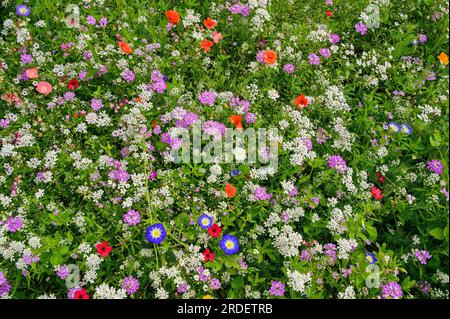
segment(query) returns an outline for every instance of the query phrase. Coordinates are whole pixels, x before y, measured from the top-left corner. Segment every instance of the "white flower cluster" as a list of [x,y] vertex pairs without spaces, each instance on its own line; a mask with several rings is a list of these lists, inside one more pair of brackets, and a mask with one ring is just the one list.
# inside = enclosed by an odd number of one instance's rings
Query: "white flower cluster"
[[287,271],[288,278],[288,282],[287,283],[290,288],[295,291],[300,293],[304,293],[306,288],[305,286],[311,279],[311,273],[303,274],[296,270],[292,271],[289,268]]
[[348,204],[343,211],[338,208],[334,208],[331,212],[331,217],[327,225],[328,230],[329,229],[333,236],[340,235],[347,231],[348,230],[346,222],[347,222],[347,218],[351,217],[352,215],[352,210],[351,208]]
[[434,108],[427,104],[423,106],[418,106],[418,110],[419,108],[421,111],[421,113],[417,115],[417,117],[425,122],[430,122],[429,115],[440,116],[441,114],[441,110],[437,107]]
[[351,109],[347,102],[345,97],[343,91],[339,89],[339,87],[338,87],[334,85],[328,87],[324,95],[320,97],[324,105],[334,113],[348,111]]
[[127,296],[126,291],[121,288],[117,289],[117,290],[113,287],[108,286],[108,285],[103,283],[98,286],[95,290],[95,292],[93,296],[94,299],[125,299]]
[[354,143],[355,139],[355,134],[349,132],[345,126],[343,122],[342,118],[338,117],[333,120],[333,124],[335,132],[338,134],[338,138],[334,139],[332,146],[333,148],[338,149],[342,151],[351,151],[353,143]]
[[338,258],[341,259],[347,259],[349,258],[349,254],[358,246],[358,244],[355,239],[339,239],[337,240],[338,246],[337,244],[338,252]]
[[294,231],[290,225],[284,225],[281,230],[278,234],[272,234],[276,236],[275,237],[273,244],[278,250],[283,257],[292,257],[298,254],[299,251],[298,248],[302,243],[303,239],[302,235]]
[[344,292],[339,292],[338,295],[338,299],[356,299],[355,294],[353,286],[348,286],[345,290]]

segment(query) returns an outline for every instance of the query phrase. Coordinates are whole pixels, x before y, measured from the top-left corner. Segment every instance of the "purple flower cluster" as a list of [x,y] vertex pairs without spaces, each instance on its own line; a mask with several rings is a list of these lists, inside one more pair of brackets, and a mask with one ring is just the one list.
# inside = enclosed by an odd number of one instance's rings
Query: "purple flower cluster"
[[208,134],[214,136],[214,139],[217,140],[221,138],[225,133],[226,131],[226,127],[224,124],[214,121],[207,121],[202,124],[201,128],[203,132]]
[[12,287],[9,283],[3,272],[0,271],[0,297],[2,297],[4,296],[10,291]]
[[233,14],[241,14],[241,15],[246,17],[247,16],[250,14],[250,9],[249,5],[246,4],[244,5],[238,3],[233,5],[229,8],[229,11]]
[[285,292],[285,285],[280,281],[272,280],[271,282],[271,286],[268,293],[274,296],[284,296]]
[[253,194],[255,198],[255,200],[269,200],[272,198],[272,194],[268,193],[267,192],[265,187],[259,187],[261,186],[254,188]]
[[418,250],[418,248],[415,252],[415,255],[417,258],[421,263],[421,264],[426,265],[428,260],[432,257],[428,251],[424,250]]
[[100,110],[100,109],[104,107],[102,100],[103,99],[92,99],[91,102],[91,108],[96,112]]
[[118,181],[126,182],[130,179],[130,175],[126,170],[120,169],[116,169],[118,170],[111,170],[108,176],[109,176],[110,179]]
[[124,222],[130,226],[137,225],[140,221],[140,213],[137,211],[130,209],[132,210],[128,210],[128,212],[124,214],[123,219]]
[[292,64],[285,64],[283,67],[283,71],[288,74],[292,74],[295,70],[295,66]]
[[59,266],[56,271],[56,275],[61,279],[63,280],[66,279],[69,274],[69,269],[67,265],[61,265],[63,266]]
[[382,286],[382,298],[385,299],[400,299],[403,295],[402,289],[400,285],[396,282],[392,281]]
[[135,79],[135,75],[131,70],[127,69],[123,71],[121,75],[124,80],[129,83],[130,82],[131,82]]
[[361,34],[361,35],[365,35],[366,34],[368,29],[366,25],[364,23],[360,22],[358,22],[355,26],[356,33],[357,32]]
[[332,155],[334,156],[330,156],[328,160],[328,167],[330,168],[334,168],[337,172],[342,173],[344,173],[345,172],[347,168],[345,160],[340,156],[338,155]]
[[216,97],[216,93],[212,91],[207,91],[200,93],[198,99],[199,97],[199,101],[204,105],[208,105],[211,106],[214,104]]
[[432,172],[439,175],[442,174],[443,170],[443,166],[444,167],[442,162],[438,160],[432,160],[427,163],[427,168]]
[[154,70],[151,74],[151,80],[152,82],[147,86],[148,90],[151,90],[161,94],[167,89],[167,86],[164,79],[164,75],[158,70]]
[[320,65],[320,58],[317,54],[313,53],[312,53],[308,56],[309,62],[309,64],[312,65]]
[[12,217],[12,216],[7,220],[6,227],[8,231],[13,233],[15,232],[23,227],[23,222],[21,218],[19,217]]
[[122,283],[122,287],[126,292],[127,294],[131,295],[135,293],[136,293],[139,288],[139,281],[135,278],[133,276],[129,276],[124,278]]
[[332,44],[336,44],[340,42],[340,40],[341,40],[339,35],[337,34],[329,34],[329,40]]

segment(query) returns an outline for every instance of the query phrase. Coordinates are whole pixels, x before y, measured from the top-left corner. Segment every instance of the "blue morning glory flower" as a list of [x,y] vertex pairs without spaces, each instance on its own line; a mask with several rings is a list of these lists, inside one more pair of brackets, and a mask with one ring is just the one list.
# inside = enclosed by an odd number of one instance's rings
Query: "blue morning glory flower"
[[369,264],[373,264],[377,262],[377,260],[376,256],[372,253],[366,252],[366,256],[365,258],[368,263],[369,261]]
[[16,6],[16,13],[21,16],[28,16],[30,13],[30,8],[23,4]]
[[408,124],[404,123],[403,125],[402,123],[401,130],[402,132],[408,135],[411,135],[412,131],[412,129]]
[[239,250],[239,242],[237,238],[229,234],[228,234],[224,236],[220,242],[219,246],[227,255],[231,255],[238,252]]
[[234,177],[240,174],[240,171],[237,169],[231,171],[231,176]]
[[389,129],[390,129],[395,132],[399,132],[401,128],[400,125],[394,122],[390,122],[388,125]]
[[198,224],[199,224],[201,228],[205,229],[209,229],[212,225],[212,218],[206,214],[202,214],[199,218],[198,220]]
[[147,240],[151,243],[157,244],[161,244],[165,238],[167,234],[165,229],[163,225],[161,223],[157,223],[150,226],[146,229],[146,236]]

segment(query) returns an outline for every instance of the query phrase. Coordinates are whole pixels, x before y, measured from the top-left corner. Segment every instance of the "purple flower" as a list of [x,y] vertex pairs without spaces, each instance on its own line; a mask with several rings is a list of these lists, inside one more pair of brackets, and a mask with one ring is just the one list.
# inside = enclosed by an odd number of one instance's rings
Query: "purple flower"
[[123,71],[122,74],[121,73],[123,79],[128,82],[132,82],[135,78],[135,76],[133,72],[131,70],[127,69]]
[[280,281],[272,280],[271,282],[271,286],[268,293],[274,296],[284,296],[285,292],[285,285]]
[[332,44],[336,44],[340,42],[340,36],[337,34],[329,34],[329,40]]
[[382,298],[385,299],[399,299],[401,298],[403,294],[401,286],[396,282],[391,281],[391,282],[382,286]]
[[23,222],[21,218],[19,217],[12,217],[12,216],[7,220],[6,227],[8,231],[13,233],[22,228],[23,224]]
[[2,297],[4,296],[10,291],[12,287],[9,283],[3,272],[0,271],[0,297]]
[[214,278],[210,280],[210,288],[214,290],[219,289],[221,288],[221,284],[219,280],[219,279]]
[[91,102],[91,106],[93,110],[97,112],[98,111],[102,108],[104,107],[102,100],[103,99],[92,99]]
[[347,168],[345,160],[340,156],[338,155],[332,155],[334,156],[330,156],[328,160],[328,167],[330,168],[334,168],[337,172],[342,173],[344,173],[345,172]]
[[184,282],[180,284],[179,284],[177,288],[177,293],[182,294],[187,292],[188,290],[188,284]]
[[424,43],[426,42],[428,38],[427,37],[425,34],[419,34],[418,39],[419,37],[419,43],[423,44]]
[[58,268],[56,271],[56,275],[63,280],[69,275],[69,269],[67,265],[63,265],[59,267]]
[[118,170],[111,170],[109,174],[109,178],[114,180],[126,182],[130,179],[130,177],[129,173],[124,170],[120,169]]
[[256,187],[253,193],[255,200],[268,200],[272,198],[272,194],[267,193],[265,187],[259,187],[261,186],[257,187]]
[[203,105],[207,105],[211,106],[214,104],[216,97],[216,93],[212,91],[207,91],[199,94],[199,100]]
[[22,65],[23,64],[32,63],[33,61],[32,55],[30,54],[23,53],[20,57]]
[[256,114],[252,113],[247,113],[244,117],[245,120],[248,124],[252,124],[256,123],[257,118]]
[[366,34],[368,29],[366,25],[364,23],[360,22],[358,22],[355,26],[355,30],[362,35],[365,35]]
[[99,23],[100,27],[104,27],[106,26],[108,22],[107,18],[103,17],[99,20]]
[[326,58],[330,58],[331,54],[331,53],[330,49],[326,48],[323,48],[319,50],[319,54]]
[[431,259],[432,256],[430,255],[428,251],[424,250],[416,250],[415,253],[415,255],[421,263],[421,264],[426,265],[428,260]]
[[21,16],[28,16],[30,13],[30,8],[23,4],[16,6],[16,13]]
[[427,163],[427,168],[432,172],[439,175],[442,174],[443,170],[443,164],[441,161],[437,160],[432,160]]
[[131,209],[132,210],[128,210],[128,212],[124,214],[123,219],[123,221],[129,225],[130,226],[137,225],[140,221],[140,216],[139,212]]
[[92,58],[93,55],[91,51],[89,50],[88,50],[83,53],[84,59],[88,60]]
[[127,294],[131,295],[135,293],[136,293],[139,288],[139,281],[135,278],[133,276],[129,276],[124,278],[122,283],[122,287],[126,292]]
[[445,187],[441,189],[440,192],[444,194],[448,202],[449,198],[449,193],[446,189]]
[[94,25],[96,24],[96,20],[93,16],[89,15],[88,17],[87,15],[86,22],[86,23],[90,25]]
[[309,62],[309,64],[312,65],[319,65],[320,63],[320,57],[314,53],[312,53],[308,56]]
[[226,127],[224,124],[214,121],[207,121],[203,123],[201,127],[203,132],[208,133],[206,134],[214,136],[214,140],[218,140],[219,139],[224,135],[226,131]]
[[63,96],[66,101],[70,101],[71,100],[75,97],[75,93],[71,91],[69,91],[65,93],[64,94]]
[[283,67],[283,71],[288,74],[292,74],[295,70],[295,66],[292,64],[285,64]]

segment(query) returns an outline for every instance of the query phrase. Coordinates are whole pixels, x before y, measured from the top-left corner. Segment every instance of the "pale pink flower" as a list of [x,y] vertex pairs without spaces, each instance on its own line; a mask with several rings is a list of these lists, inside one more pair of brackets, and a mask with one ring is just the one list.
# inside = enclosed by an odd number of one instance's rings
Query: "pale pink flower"
[[38,69],[36,68],[29,68],[31,69],[27,69],[25,73],[26,77],[30,79],[34,79],[38,78]]
[[45,81],[42,81],[38,83],[36,90],[40,93],[46,95],[48,95],[52,90],[52,85],[49,83]]
[[222,38],[222,36],[220,32],[218,32],[214,31],[212,35],[213,41],[213,42],[217,44]]

